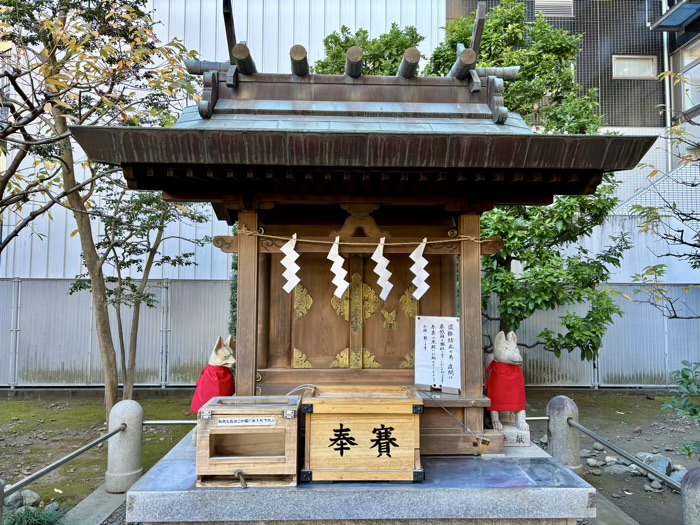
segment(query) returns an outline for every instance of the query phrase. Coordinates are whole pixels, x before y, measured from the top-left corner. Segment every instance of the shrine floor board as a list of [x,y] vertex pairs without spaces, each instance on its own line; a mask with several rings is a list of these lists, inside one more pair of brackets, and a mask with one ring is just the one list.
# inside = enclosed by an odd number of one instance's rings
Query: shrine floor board
[[195,449],[189,434],[131,488],[127,495],[127,522],[185,524],[228,524],[265,522],[286,525],[303,523],[364,525],[381,520],[384,525],[413,524],[560,525],[574,525],[577,519],[595,517],[596,492],[593,487],[535,447],[518,448],[513,457],[424,457],[425,483],[343,482],[299,485],[295,487],[196,488]]

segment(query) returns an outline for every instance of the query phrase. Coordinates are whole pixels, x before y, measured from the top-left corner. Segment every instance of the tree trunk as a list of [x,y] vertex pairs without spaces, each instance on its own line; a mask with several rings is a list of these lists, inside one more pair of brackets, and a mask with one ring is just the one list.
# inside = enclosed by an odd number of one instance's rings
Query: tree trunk
[[139,324],[141,304],[138,301],[133,308],[133,312],[130,336],[129,353],[129,360],[127,374],[124,380],[124,399],[133,399],[133,395],[135,379],[136,356]]
[[[141,301],[137,300],[134,305],[130,336],[128,373],[124,380],[124,399],[132,399],[135,380],[136,357],[140,314],[141,306]],[[146,290],[150,273],[156,256],[163,239],[166,215],[166,208],[169,204],[163,203],[164,208],[160,218],[159,228],[153,244],[150,248],[147,260],[144,266],[143,274],[138,289],[139,298]]]
[[[101,262],[95,246],[90,219],[81,196],[78,192],[72,192],[67,198],[77,224],[83,256],[88,273],[91,282],[96,331],[101,354],[105,389],[104,406],[107,420],[111,409],[118,399],[118,377],[115,348],[112,338],[108,308],[107,291]],[[70,140],[66,139],[60,143],[61,153],[62,174],[65,190],[76,186],[74,158]],[[52,111],[57,134],[62,134],[68,131],[63,115],[54,108]]]
[[117,304],[115,307],[117,324],[118,338],[119,336],[120,363],[122,371],[122,380],[124,384],[122,399],[131,399],[126,396],[126,384],[128,372],[127,373],[125,342],[124,344],[123,324],[121,314],[121,304]]
[[[122,399],[132,399],[126,396],[127,391],[126,384],[128,375],[126,361],[126,352],[124,338],[124,330],[121,312],[121,302],[118,300],[114,306],[115,307],[117,326],[117,330],[119,341],[119,349],[120,361],[122,372],[123,390]],[[117,273],[117,286],[120,291],[122,288],[121,270],[118,263],[114,265]],[[116,259],[117,255],[115,250],[113,250]]]

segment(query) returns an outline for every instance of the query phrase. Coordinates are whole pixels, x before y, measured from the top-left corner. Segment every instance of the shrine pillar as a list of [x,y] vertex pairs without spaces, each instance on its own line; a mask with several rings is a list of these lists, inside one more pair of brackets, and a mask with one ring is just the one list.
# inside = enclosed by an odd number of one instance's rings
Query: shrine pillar
[[[481,298],[481,249],[480,244],[471,240],[463,240],[461,244],[459,267],[461,340],[462,384],[463,397],[475,399],[483,397],[483,380]],[[458,234],[476,239],[480,238],[480,215],[463,214],[458,217]],[[465,421],[468,428],[475,432],[479,432],[484,428],[483,415],[483,408],[465,408]]]
[[[251,235],[240,235],[238,245],[238,287],[237,310],[238,314],[236,340],[236,393],[241,396],[251,396],[256,394],[257,356],[258,328],[258,286],[259,276],[258,253],[258,237]],[[241,229],[245,226],[248,230],[254,232],[258,230],[258,213],[254,210],[239,211],[238,220]]]

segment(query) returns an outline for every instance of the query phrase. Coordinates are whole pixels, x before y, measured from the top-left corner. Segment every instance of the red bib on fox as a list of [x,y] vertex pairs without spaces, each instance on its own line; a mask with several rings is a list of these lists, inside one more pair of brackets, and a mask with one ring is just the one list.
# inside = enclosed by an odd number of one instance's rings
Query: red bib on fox
[[229,368],[221,366],[207,365],[203,370],[197,382],[195,391],[191,406],[191,412],[198,412],[198,410],[213,398],[222,396],[225,397],[232,396],[235,392],[235,387],[233,375]]
[[487,395],[491,401],[491,406],[488,410],[500,412],[518,412],[526,409],[525,384],[523,370],[521,366],[502,363],[494,361],[486,368],[486,383]]

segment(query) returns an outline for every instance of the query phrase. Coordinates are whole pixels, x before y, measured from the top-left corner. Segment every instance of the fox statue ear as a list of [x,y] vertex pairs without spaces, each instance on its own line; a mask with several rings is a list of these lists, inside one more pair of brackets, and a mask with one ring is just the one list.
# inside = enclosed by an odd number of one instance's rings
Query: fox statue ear
[[224,344],[224,342],[221,336],[219,336],[215,345],[214,351],[217,352],[223,348]]
[[517,337],[515,333],[516,332],[510,331],[507,336],[507,340],[512,343],[517,344]]
[[233,350],[235,350],[235,340],[234,340],[232,335],[229,335],[226,340],[224,344]]
[[495,345],[499,345],[506,341],[506,337],[504,332],[502,331],[501,331],[496,335],[495,340]]

